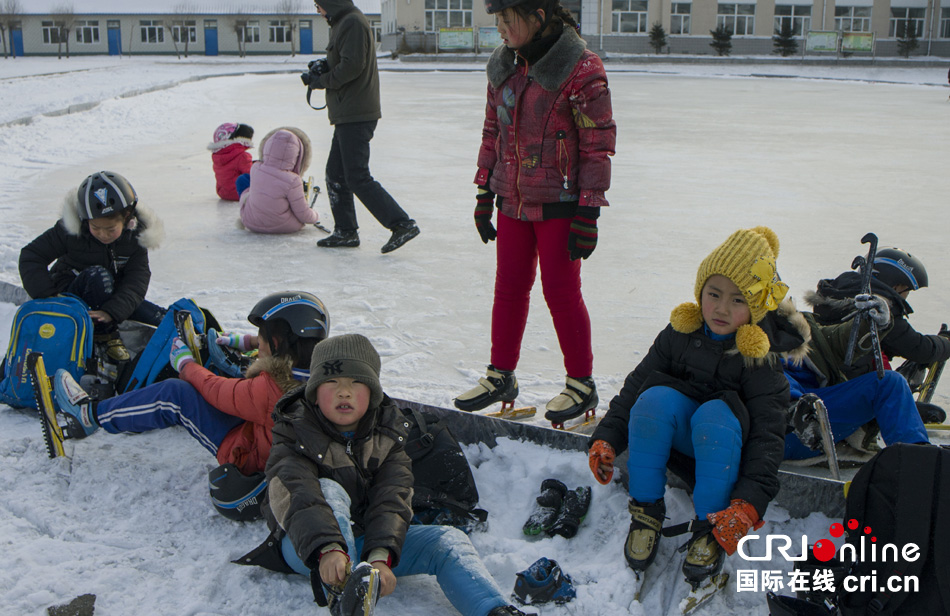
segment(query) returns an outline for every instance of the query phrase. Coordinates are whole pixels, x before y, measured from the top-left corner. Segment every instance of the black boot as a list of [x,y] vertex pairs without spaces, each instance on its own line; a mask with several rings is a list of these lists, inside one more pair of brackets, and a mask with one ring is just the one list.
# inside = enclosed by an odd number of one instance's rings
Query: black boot
[[546,406],[545,419],[554,423],[561,423],[584,414],[589,410],[596,408],[599,401],[594,380],[590,377],[577,379],[567,376],[564,390],[549,402]]
[[716,540],[710,530],[704,530],[695,533],[686,545],[687,554],[682,567],[682,571],[688,583],[695,589],[700,587],[705,581],[721,572],[725,558],[725,552]]
[[917,408],[922,420],[926,424],[940,424],[945,422],[947,416],[945,410],[935,404],[923,402],[916,402]]
[[322,247],[358,247],[360,244],[358,233],[356,230],[348,231],[342,231],[336,228],[330,236],[317,241],[317,246]]
[[457,397],[454,401],[456,408],[465,411],[477,411],[485,408],[496,402],[505,402],[514,401],[518,394],[518,384],[513,371],[498,370],[489,364],[486,377],[480,379],[477,386]]
[[820,410],[817,406],[823,402],[815,394],[806,393],[789,409],[788,424],[803,445],[814,451],[820,451],[822,447],[822,434],[818,414]]
[[628,508],[631,518],[629,530],[624,548],[624,554],[629,567],[637,572],[646,570],[656,557],[665,513],[665,502],[662,498],[654,503],[641,503],[631,498],[628,504]]
[[580,525],[586,517],[591,502],[592,492],[590,487],[579,487],[567,493],[564,498],[561,509],[554,523],[547,532],[552,536],[557,535],[567,538],[571,538],[575,536]]
[[523,527],[524,535],[534,536],[550,529],[558,518],[567,490],[566,485],[554,478],[544,480],[541,485],[541,491],[538,497],[533,510]]
[[391,229],[392,233],[391,238],[385,243],[381,249],[381,253],[385,254],[394,251],[412,239],[419,235],[420,230],[413,219],[402,223],[398,223]]

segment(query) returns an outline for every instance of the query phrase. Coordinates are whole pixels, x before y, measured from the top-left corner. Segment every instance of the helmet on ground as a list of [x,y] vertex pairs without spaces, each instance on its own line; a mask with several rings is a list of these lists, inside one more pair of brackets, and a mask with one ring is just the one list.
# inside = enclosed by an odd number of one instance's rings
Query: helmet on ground
[[209,487],[212,504],[217,511],[228,518],[237,521],[251,521],[262,517],[261,506],[267,484],[266,476],[262,471],[249,476],[243,474],[234,464],[229,463],[217,467],[209,472]]
[[321,340],[327,337],[329,333],[330,323],[328,312],[322,301],[311,293],[300,291],[284,291],[271,294],[260,300],[252,309],[248,317],[249,322],[258,327],[268,320],[278,318],[287,322],[294,334],[304,338],[314,338]]
[[78,199],[78,213],[81,220],[93,219],[107,217],[126,210],[131,210],[136,206],[138,198],[134,189],[128,181],[121,175],[110,171],[101,171],[89,175],[80,185],[77,193]]
[[876,279],[892,287],[903,285],[913,290],[917,290],[928,286],[928,276],[924,265],[918,258],[903,250],[891,247],[878,249],[874,261],[874,275]]

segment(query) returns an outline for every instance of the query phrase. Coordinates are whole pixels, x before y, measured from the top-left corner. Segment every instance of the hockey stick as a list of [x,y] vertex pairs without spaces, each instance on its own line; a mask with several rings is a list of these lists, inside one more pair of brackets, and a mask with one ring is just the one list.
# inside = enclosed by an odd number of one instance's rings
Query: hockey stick
[[[861,294],[871,294],[870,282],[873,271],[873,266],[878,244],[878,237],[873,233],[867,233],[861,240],[862,244],[869,243],[868,257],[856,256],[852,263],[852,269],[861,269]],[[854,316],[844,359],[844,366],[851,367],[857,345],[859,332],[862,321],[867,315],[859,310]],[[873,320],[868,319],[870,332],[872,351],[876,365],[876,372],[879,379],[884,377],[884,365],[877,325]]]

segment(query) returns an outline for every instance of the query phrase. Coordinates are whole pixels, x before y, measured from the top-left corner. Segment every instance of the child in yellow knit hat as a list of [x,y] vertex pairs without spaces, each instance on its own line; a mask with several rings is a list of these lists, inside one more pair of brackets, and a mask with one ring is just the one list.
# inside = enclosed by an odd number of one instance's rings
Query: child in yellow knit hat
[[697,520],[682,526],[682,532],[693,531],[682,571],[694,589],[721,571],[726,553],[734,553],[737,543],[750,529],[759,527],[766,508],[779,489],[778,470],[782,457],[789,389],[778,358],[804,356],[804,321],[789,302],[780,305],[788,290],[775,269],[780,244],[774,232],[765,226],[736,231],[700,264],[695,283],[695,301],[674,308],[668,325],[657,337],[648,354],[627,378],[621,392],[611,401],[609,410],[590,440],[590,466],[597,480],[605,485],[612,478],[614,457],[628,448],[630,530],[624,548],[627,563],[638,575],[655,559],[665,514],[666,465],[693,485],[693,502]]

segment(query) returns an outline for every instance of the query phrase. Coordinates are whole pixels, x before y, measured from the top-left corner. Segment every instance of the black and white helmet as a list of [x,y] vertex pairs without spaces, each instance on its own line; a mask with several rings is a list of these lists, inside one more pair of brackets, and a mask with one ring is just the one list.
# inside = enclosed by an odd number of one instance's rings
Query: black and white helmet
[[138,200],[136,192],[129,182],[122,175],[109,171],[101,171],[89,175],[80,185],[77,193],[78,201],[77,209],[81,220],[95,219],[114,215],[120,212],[133,209],[136,205]]
[[300,291],[284,291],[271,294],[260,300],[252,309],[248,317],[249,322],[258,327],[270,319],[278,318],[287,322],[294,334],[300,337],[322,340],[329,335],[330,323],[328,312],[322,301],[311,293]]
[[261,506],[264,498],[267,485],[267,481],[264,472],[258,472],[249,476],[244,474],[233,464],[227,463],[210,471],[208,476],[211,501],[215,509],[224,516],[235,521],[252,521],[262,517]]
[[874,275],[876,279],[891,287],[899,285],[907,286],[914,291],[928,286],[928,276],[924,265],[918,258],[903,250],[892,247],[877,249],[874,261]]

